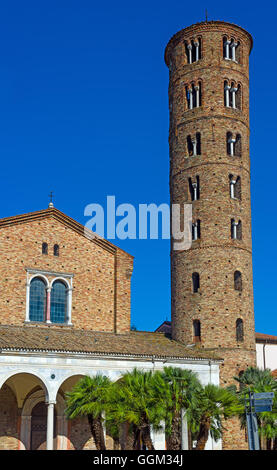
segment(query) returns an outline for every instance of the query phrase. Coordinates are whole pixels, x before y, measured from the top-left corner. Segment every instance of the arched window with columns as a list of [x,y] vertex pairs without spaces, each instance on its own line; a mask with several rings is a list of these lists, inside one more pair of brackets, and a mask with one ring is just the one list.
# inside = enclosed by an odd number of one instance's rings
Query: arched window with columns
[[71,325],[72,296],[73,286],[73,274],[61,273],[56,277],[52,276],[60,273],[53,273],[31,269],[27,269],[26,296],[26,315],[25,320],[26,322],[33,321],[46,322],[47,324],[56,323],[62,323]]

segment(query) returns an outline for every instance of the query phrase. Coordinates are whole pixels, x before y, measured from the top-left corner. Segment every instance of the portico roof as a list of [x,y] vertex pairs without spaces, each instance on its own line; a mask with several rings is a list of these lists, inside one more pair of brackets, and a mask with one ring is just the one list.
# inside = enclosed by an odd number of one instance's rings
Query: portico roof
[[96,356],[127,357],[159,359],[211,360],[217,362],[222,360],[212,351],[207,351],[199,347],[187,346],[182,344],[167,337],[162,333],[145,332],[131,331],[125,334],[120,334],[105,332],[98,332],[87,330],[82,330],[69,327],[26,325],[22,326],[0,325],[0,353],[16,351],[71,353],[87,354]]

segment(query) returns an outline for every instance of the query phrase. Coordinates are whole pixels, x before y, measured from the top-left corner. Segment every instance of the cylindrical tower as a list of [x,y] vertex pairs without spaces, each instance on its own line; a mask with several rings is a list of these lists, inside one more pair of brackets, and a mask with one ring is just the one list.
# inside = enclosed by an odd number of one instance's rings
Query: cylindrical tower
[[[170,157],[170,186],[171,204],[192,204],[192,247],[183,251],[171,248],[172,337],[187,344],[195,343],[197,347],[215,349],[224,360],[220,374],[221,384],[225,386],[234,383],[233,376],[256,363],[253,297],[251,225],[249,139],[249,56],[252,46],[252,37],[248,32],[236,25],[220,21],[211,21],[196,24],[182,30],[173,36],[166,47],[165,60],[170,72],[169,93],[170,123],[169,137]],[[231,429],[233,438],[229,438],[225,448],[236,448],[238,436]]]

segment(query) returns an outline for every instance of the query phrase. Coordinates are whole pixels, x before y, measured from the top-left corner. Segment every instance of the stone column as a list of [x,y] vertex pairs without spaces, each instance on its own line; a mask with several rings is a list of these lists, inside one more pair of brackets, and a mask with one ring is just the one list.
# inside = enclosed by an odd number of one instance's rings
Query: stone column
[[181,411],[181,449],[184,450],[189,450],[188,435],[188,426],[187,421],[186,412],[183,408]]
[[54,445],[54,408],[55,402],[49,402],[47,408],[47,436],[46,449],[49,450],[53,450]]

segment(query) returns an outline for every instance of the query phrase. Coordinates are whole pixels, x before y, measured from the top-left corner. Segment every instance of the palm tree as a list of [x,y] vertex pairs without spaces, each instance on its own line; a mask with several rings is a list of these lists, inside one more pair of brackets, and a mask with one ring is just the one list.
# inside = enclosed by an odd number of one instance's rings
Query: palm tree
[[199,394],[198,394],[196,407],[193,408],[191,421],[194,432],[197,431],[197,439],[196,450],[204,450],[210,433],[212,438],[217,441],[222,435],[223,426],[222,421],[238,414],[242,409],[238,399],[231,391],[212,384],[208,384],[202,388]]
[[160,380],[156,382],[159,388],[159,398],[163,401],[165,426],[167,437],[167,445],[169,450],[181,450],[181,413],[184,408],[189,423],[192,406],[196,404],[196,399],[197,395],[201,389],[201,385],[195,373],[190,370],[184,370],[180,368],[165,367],[163,372],[157,373],[160,377]]
[[73,419],[77,417],[83,416],[87,417],[92,435],[94,439],[97,450],[106,450],[103,426],[103,413],[105,412],[107,405],[107,397],[110,384],[110,380],[105,376],[99,374],[94,377],[86,376],[77,382],[71,391],[66,393],[66,408],[65,412],[68,419]]
[[[253,367],[249,367],[239,376],[233,378],[239,383],[240,387],[239,392],[236,392],[242,404],[244,404],[246,395],[248,395],[249,391],[257,393],[268,392],[275,392],[274,398],[272,412],[263,412],[257,414],[257,419],[260,437],[266,439],[266,447],[269,451],[272,447],[272,440],[275,444],[275,440],[277,437],[277,381],[272,377],[270,369],[261,369]],[[244,411],[240,414],[240,418],[242,427],[246,428],[245,412]]]
[[123,375],[121,379],[110,388],[109,404],[107,414],[110,420],[112,420],[120,426],[125,426],[126,438],[129,442],[123,444],[124,449],[128,448],[139,449],[142,443],[149,450],[154,450],[154,446],[150,434],[150,425],[159,430],[164,411],[158,395],[158,389],[156,385],[156,375],[151,372],[145,372],[135,369]]

